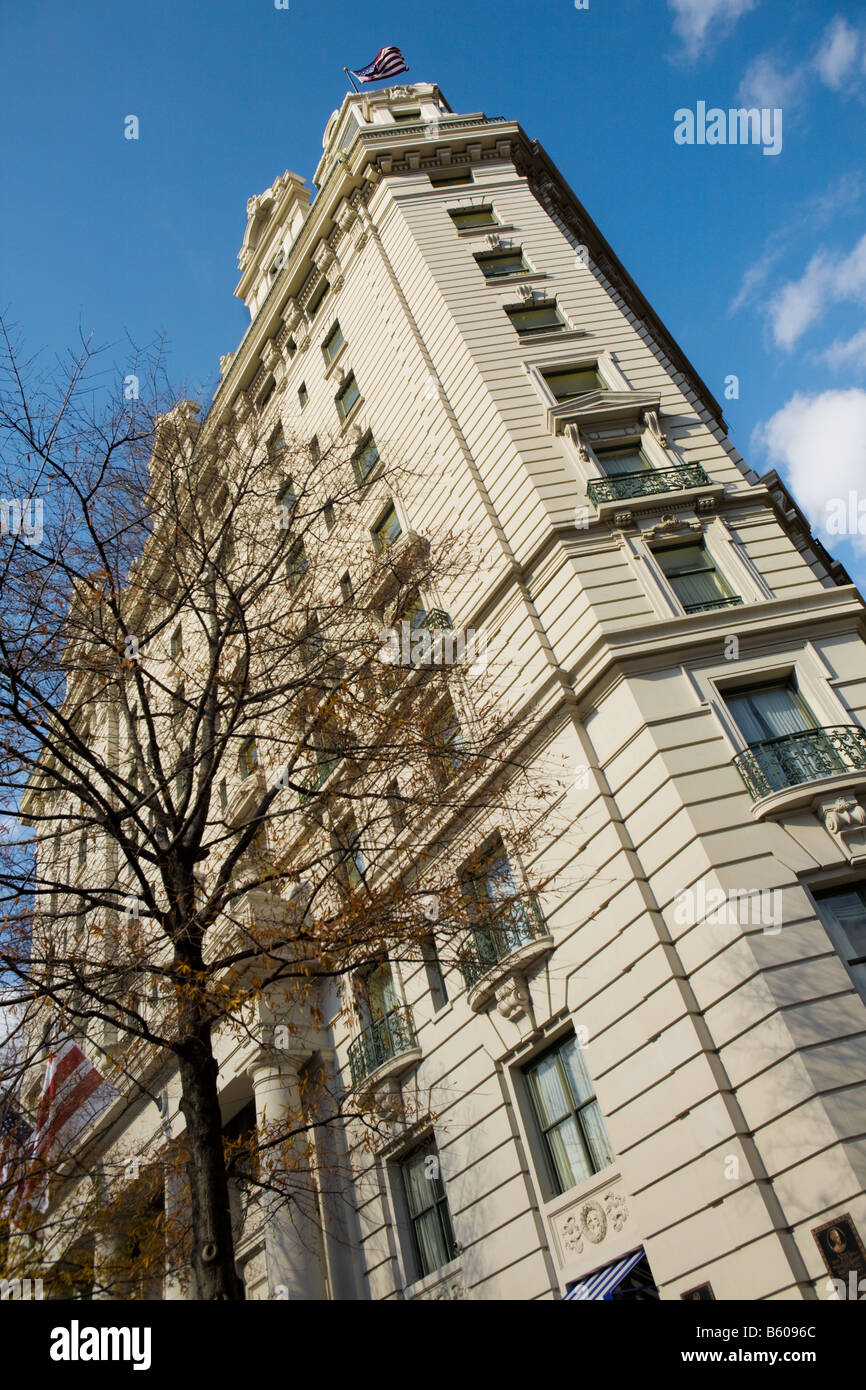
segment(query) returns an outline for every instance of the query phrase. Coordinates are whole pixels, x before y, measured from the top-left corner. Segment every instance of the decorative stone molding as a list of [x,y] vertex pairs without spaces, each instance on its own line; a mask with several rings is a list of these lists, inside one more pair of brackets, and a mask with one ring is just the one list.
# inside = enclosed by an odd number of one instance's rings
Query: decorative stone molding
[[501,1016],[510,1021],[514,1021],[524,1016],[531,1019],[532,1015],[532,1008],[530,996],[526,983],[522,976],[514,974],[496,987],[497,1009]]
[[698,504],[698,511],[705,513],[714,511],[716,507],[716,499],[713,495],[699,499]]
[[549,407],[547,413],[547,427],[555,434],[562,434],[569,423],[588,424],[596,427],[621,425],[623,434],[631,433],[632,428],[653,413],[658,415],[659,397],[657,392],[626,389],[622,390],[594,390],[569,398]]
[[661,424],[659,413],[657,409],[649,409],[644,412],[644,420],[647,428],[652,436],[664,451],[671,450],[672,446]]
[[673,535],[694,533],[699,535],[703,530],[700,522],[679,517],[671,513],[664,513],[659,522],[646,530],[643,534],[645,539],[652,540],[666,538]]
[[846,795],[820,803],[817,809],[827,830],[836,840],[851,864],[866,859],[866,810],[857,797],[852,795]]
[[614,514],[614,525],[620,529],[631,528],[634,524],[634,517],[631,511],[626,510]]
[[235,353],[231,352],[220,356],[220,375],[225,376],[234,358]]
[[317,244],[311,258],[323,274],[334,258],[334,251],[327,241],[323,240]]
[[592,1247],[601,1245],[612,1236],[621,1234],[631,1214],[626,1199],[618,1192],[611,1190],[600,1196],[595,1195],[582,1199],[557,1222],[559,1240],[566,1261],[591,1252]]

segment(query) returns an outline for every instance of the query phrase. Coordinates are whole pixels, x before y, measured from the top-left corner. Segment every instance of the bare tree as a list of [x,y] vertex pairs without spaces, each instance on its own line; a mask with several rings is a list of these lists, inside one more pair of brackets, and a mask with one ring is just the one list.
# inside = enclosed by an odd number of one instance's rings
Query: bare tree
[[[33,1120],[46,1053],[72,1037],[118,1094],[105,1115],[158,1099],[168,1077],[178,1075],[185,1129],[180,1146],[165,1139],[157,1166],[113,1173],[102,1162],[110,1120],[101,1118],[73,1146],[28,1155],[25,1189],[50,1193],[22,1219],[32,1252],[50,1252],[67,1291],[88,1283],[71,1231],[115,1221],[120,1204],[133,1215],[114,1290],[142,1289],[167,1257],[177,1273],[188,1266],[198,1298],[240,1298],[230,1209],[233,1177],[271,1201],[300,1201],[310,1130],[355,1122],[374,1134],[394,1115],[357,1087],[338,1094],[322,1082],[298,1113],[232,1138],[222,1132],[216,1040],[230,1032],[260,1036],[263,1016],[290,1032],[317,1014],[320,988],[392,957],[419,958],[435,915],[439,946],[455,954],[481,912],[493,933],[521,931],[527,899],[506,881],[495,905],[473,899],[470,845],[479,847],[493,820],[511,815],[514,836],[528,835],[526,805],[543,806],[548,790],[526,783],[528,728],[509,713],[476,640],[464,657],[439,595],[457,593],[476,565],[466,535],[415,536],[387,512],[374,539],[359,518],[371,491],[405,496],[424,484],[424,459],[408,467],[368,444],[294,439],[275,422],[272,403],[243,399],[233,414],[201,422],[195,402],[172,402],[156,350],[135,366],[136,390],[113,395],[104,358],[85,343],[64,367],[43,373],[6,335],[0,414],[8,517],[0,560],[0,776],[4,837],[0,855],[2,1008],[18,1041],[0,1068],[0,1089]],[[175,1212],[160,1204],[168,1167],[184,1191]],[[21,1174],[8,1164],[7,1188],[21,1192]]]

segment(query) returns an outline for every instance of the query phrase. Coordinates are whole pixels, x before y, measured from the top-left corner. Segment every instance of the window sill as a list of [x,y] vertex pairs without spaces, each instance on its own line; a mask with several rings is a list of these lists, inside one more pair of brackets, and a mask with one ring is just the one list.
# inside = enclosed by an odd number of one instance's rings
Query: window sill
[[462,238],[468,238],[481,235],[488,236],[505,232],[510,232],[516,230],[514,224],[504,224],[492,222],[487,224],[474,226],[469,228],[457,229],[457,235]]
[[365,403],[363,395],[359,397],[344,417],[339,421],[341,430],[344,434],[355,420],[358,413]]
[[462,1261],[458,1257],[431,1274],[405,1287],[403,1293],[404,1299],[408,1301],[420,1300],[453,1301],[465,1299],[467,1294],[463,1278]]
[[520,343],[528,347],[539,346],[548,347],[555,343],[562,342],[571,342],[581,339],[585,339],[588,335],[586,330],[579,328],[562,328],[564,329],[537,330],[525,333],[518,333]]
[[550,277],[546,272],[532,272],[494,276],[483,276],[485,283],[490,289],[502,286],[510,287],[549,281]]

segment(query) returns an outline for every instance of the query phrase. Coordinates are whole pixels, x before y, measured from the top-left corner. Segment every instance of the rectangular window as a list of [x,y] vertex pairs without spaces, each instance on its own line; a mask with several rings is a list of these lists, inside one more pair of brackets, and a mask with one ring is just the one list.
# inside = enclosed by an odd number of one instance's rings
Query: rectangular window
[[354,592],[350,575],[347,571],[341,578],[340,583],[340,587],[343,603],[347,606],[351,604],[354,600]]
[[439,715],[432,731],[433,753],[434,762],[440,781],[446,784],[454,780],[461,769],[463,762],[463,751],[466,745],[458,717],[453,705],[449,700]]
[[328,280],[323,280],[316,288],[311,295],[307,305],[307,314],[311,319],[315,316],[330,288]]
[[428,1143],[403,1160],[400,1166],[412,1241],[416,1278],[422,1278],[443,1267],[455,1257],[455,1240],[438,1154],[433,1143]]
[[370,435],[354,457],[354,468],[359,483],[363,484],[369,479],[380,460],[380,455],[374,439]]
[[432,187],[446,187],[469,184],[473,182],[473,174],[471,169],[447,169],[428,174]]
[[245,778],[254,774],[258,766],[258,751],[255,736],[250,736],[242,743],[238,760],[238,769],[242,777]]
[[336,405],[338,414],[341,420],[345,420],[360,398],[360,391],[355,377],[352,372],[347,379],[335,398]]
[[172,634],[170,645],[171,657],[175,660],[180,660],[183,656],[183,642],[182,625],[179,624]]
[[223,778],[220,782],[218,788],[218,794],[220,810],[223,815],[227,812],[228,806],[228,800],[227,781]]
[[282,426],[278,426],[272,435],[268,445],[268,457],[272,460],[276,460],[285,448],[286,444],[284,432]]
[[506,307],[506,312],[513,326],[521,336],[539,332],[549,333],[562,331],[568,326],[554,300],[529,305]]
[[290,360],[293,358],[297,351],[297,344],[294,337],[290,337],[287,342],[286,347],[287,354]]
[[392,113],[395,123],[405,123],[420,122],[421,118],[421,113],[420,109],[407,109],[395,110]]
[[652,466],[638,444],[614,448],[597,448],[593,451],[598,462],[607,476],[618,476],[640,472],[651,471]]
[[368,864],[362,848],[360,832],[354,821],[350,820],[340,830],[337,840],[339,856],[339,875],[346,887],[353,891],[364,886]]
[[287,583],[289,588],[292,592],[297,589],[309,569],[309,560],[302,540],[298,539],[291,548],[287,562]]
[[860,883],[815,894],[819,912],[833,944],[849,972],[861,995],[866,999],[866,885]]
[[670,547],[653,552],[686,613],[694,613],[727,605],[734,598],[732,591],[717,570],[703,543],[697,545]]
[[498,251],[480,254],[475,257],[476,261],[486,278],[496,278],[508,276],[527,274],[531,268],[525,259],[522,250],[518,249],[513,251]]
[[323,510],[323,514],[327,531],[331,532],[336,525],[336,513],[333,501],[329,500],[325,503]]
[[447,989],[436,946],[435,939],[431,936],[422,944],[422,955],[428,986],[435,1013],[442,1009],[448,1001]]
[[544,380],[555,398],[559,402],[593,391],[607,389],[595,365],[544,372]]
[[396,781],[391,781],[386,791],[386,798],[393,828],[395,835],[400,834],[407,824],[406,806],[399,785]]
[[342,333],[339,322],[336,322],[330,332],[322,347],[323,356],[327,364],[331,364],[345,343],[345,339]]
[[298,388],[298,397],[299,403],[302,409],[305,407],[308,402],[309,396],[306,385],[303,381]]
[[816,721],[792,682],[782,682],[769,686],[725,693],[725,701],[747,743],[751,745],[814,729]]
[[383,514],[372,531],[373,540],[376,549],[381,552],[385,550],[395,543],[402,533],[402,528],[393,502]]
[[548,1166],[549,1176],[558,1195],[563,1193],[613,1162],[613,1153],[606,1127],[577,1039],[573,1035],[524,1070],[535,1118]]
[[487,204],[470,207],[449,210],[449,214],[457,230],[463,230],[480,227],[489,227],[498,225],[494,217],[492,205]]

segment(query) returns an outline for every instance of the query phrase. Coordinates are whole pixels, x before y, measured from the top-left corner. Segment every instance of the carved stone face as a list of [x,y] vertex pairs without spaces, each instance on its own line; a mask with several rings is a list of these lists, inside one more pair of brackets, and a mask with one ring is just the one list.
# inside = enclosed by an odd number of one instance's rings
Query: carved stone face
[[582,1214],[584,1229],[589,1240],[597,1244],[603,1239],[606,1232],[606,1223],[603,1213],[595,1204],[586,1204]]

